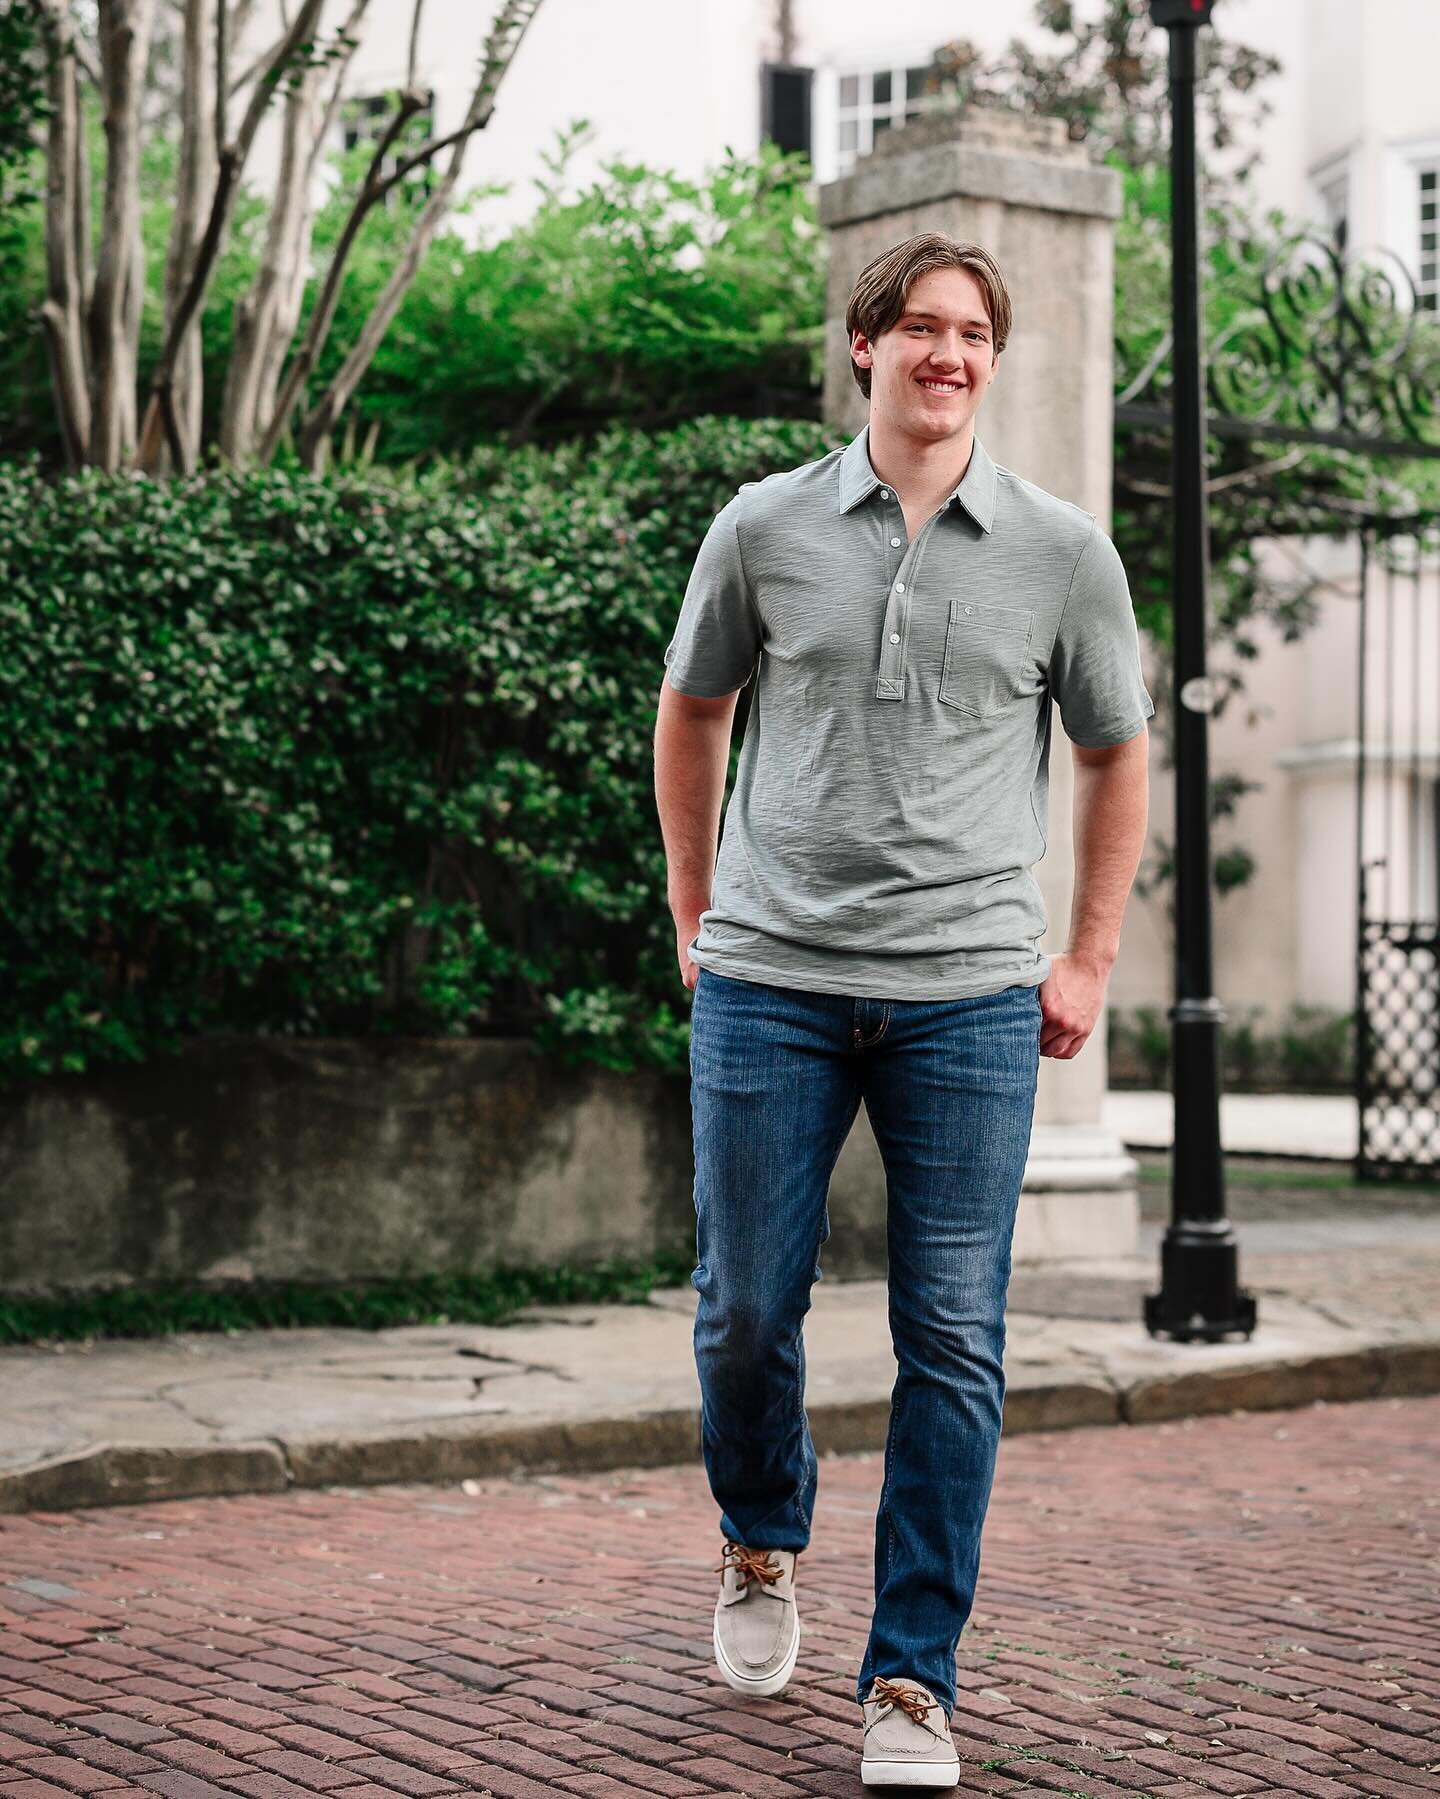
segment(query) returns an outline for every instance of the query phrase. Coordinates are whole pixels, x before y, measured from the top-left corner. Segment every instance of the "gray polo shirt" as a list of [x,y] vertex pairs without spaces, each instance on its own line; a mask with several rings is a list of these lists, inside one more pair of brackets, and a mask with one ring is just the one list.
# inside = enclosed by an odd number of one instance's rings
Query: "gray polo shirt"
[[868,426],[845,450],[741,488],[715,519],[700,549],[665,659],[670,684],[683,694],[716,697],[741,688],[759,665],[733,792],[726,810],[711,900],[689,954],[703,968],[753,981],[860,997],[927,1000],[975,996],[1045,980],[1050,962],[1037,948],[1047,920],[1031,867],[1045,851],[1052,697],[1072,741],[1105,747],[1134,738],[1154,709],[1143,682],[1134,614],[1120,557],[1092,516],[995,465],[977,439],[965,478],[910,542],[897,495],[877,479],[868,457]]

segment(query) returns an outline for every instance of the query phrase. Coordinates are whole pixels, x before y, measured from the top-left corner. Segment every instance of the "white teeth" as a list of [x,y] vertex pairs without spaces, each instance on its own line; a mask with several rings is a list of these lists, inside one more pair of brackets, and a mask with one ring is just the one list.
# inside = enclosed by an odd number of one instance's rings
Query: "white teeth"
[[922,380],[920,384],[934,391],[950,392],[958,391],[958,384],[952,383],[945,383]]

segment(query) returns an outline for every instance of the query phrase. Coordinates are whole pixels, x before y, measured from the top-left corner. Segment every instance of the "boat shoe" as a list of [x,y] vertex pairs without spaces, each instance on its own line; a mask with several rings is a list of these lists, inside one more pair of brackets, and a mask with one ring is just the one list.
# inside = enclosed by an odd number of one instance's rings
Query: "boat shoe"
[[959,1781],[959,1760],[942,1707],[920,1682],[907,1678],[888,1679],[877,1677],[863,1706],[865,1721],[861,1773],[864,1786],[955,1787]]
[[757,1696],[775,1695],[787,1684],[797,1660],[800,1630],[794,1595],[795,1568],[798,1552],[775,1549],[750,1548],[726,1539],[722,1562],[715,1569],[724,1576],[714,1618],[714,1648],[719,1671],[733,1690]]

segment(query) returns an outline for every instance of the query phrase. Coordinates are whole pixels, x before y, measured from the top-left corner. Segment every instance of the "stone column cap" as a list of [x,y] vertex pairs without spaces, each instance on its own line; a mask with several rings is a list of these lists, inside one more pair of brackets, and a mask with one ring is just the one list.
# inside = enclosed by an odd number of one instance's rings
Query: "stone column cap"
[[1068,143],[1057,120],[1027,120],[1022,116],[997,114],[992,110],[966,124],[969,114],[932,116],[886,135],[882,150],[861,160],[852,173],[819,188],[820,223],[833,228],[958,196],[1065,213],[1116,219],[1122,211],[1123,187],[1118,171],[1091,163],[1083,147]]

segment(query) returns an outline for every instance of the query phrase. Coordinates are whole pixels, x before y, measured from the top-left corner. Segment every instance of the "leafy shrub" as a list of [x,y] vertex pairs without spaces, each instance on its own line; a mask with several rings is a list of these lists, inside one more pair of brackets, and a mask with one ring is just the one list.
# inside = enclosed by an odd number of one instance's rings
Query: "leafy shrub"
[[1279,1034],[1280,1059],[1285,1085],[1304,1091],[1348,1090],[1353,1084],[1354,1072],[1353,1016],[1317,1006],[1295,1005]]
[[[1263,1007],[1230,1007],[1222,1033],[1222,1080],[1226,1090],[1246,1092],[1350,1092],[1354,1077],[1353,1015],[1318,1006],[1294,1005],[1272,1030],[1263,1029]],[[1118,1088],[1166,1089],[1170,1085],[1171,1029],[1167,1012],[1155,1006],[1111,1009],[1108,1015],[1109,1084]]]
[[142,1057],[202,1028],[299,1033],[530,1034],[574,1060],[681,1067],[689,1035],[653,799],[652,729],[663,660],[694,554],[710,520],[742,481],[822,455],[833,443],[815,424],[705,419],[653,438],[617,426],[590,446],[482,453],[409,479],[352,470],[324,481],[279,470],[211,473],[173,484],[87,474],[47,483],[34,461],[0,468],[0,786],[0,980],[11,999],[0,1022],[0,1070],[10,1077]]

